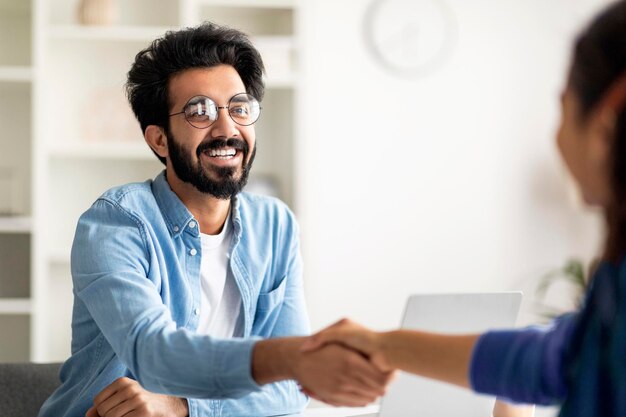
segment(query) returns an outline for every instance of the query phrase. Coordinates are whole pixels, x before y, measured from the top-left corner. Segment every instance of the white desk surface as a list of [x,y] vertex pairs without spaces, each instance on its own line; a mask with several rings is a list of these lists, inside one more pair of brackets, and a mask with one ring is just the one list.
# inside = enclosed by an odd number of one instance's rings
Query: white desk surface
[[345,417],[356,416],[364,414],[375,413],[379,410],[379,405],[373,405],[369,406],[356,408],[342,407],[329,407],[325,406],[319,407],[314,407],[308,408],[302,413],[302,417]]

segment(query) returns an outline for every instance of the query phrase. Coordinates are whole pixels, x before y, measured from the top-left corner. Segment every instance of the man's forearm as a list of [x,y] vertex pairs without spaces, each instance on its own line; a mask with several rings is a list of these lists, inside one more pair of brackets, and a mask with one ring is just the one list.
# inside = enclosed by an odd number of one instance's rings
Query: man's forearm
[[256,343],[253,351],[252,366],[252,375],[255,381],[261,385],[288,379],[295,379],[294,369],[299,358],[302,354],[300,351],[300,346],[305,339],[302,337],[290,337],[292,338],[269,339],[260,341]]

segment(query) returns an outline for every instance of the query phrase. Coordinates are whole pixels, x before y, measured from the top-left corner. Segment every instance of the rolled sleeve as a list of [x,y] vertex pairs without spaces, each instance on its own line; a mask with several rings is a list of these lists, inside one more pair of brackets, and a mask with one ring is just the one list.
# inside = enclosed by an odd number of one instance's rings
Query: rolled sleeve
[[549,405],[561,402],[567,393],[563,365],[565,349],[569,345],[577,316],[572,314],[563,317],[548,327],[530,327],[525,329],[488,332],[481,336],[474,347],[469,370],[470,385],[476,392],[498,396],[517,402]]

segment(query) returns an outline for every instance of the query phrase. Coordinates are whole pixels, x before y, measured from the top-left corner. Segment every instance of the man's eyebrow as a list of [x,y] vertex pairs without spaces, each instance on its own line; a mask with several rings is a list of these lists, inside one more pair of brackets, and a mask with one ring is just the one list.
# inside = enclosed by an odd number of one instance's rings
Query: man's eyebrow
[[211,98],[205,95],[199,94],[195,94],[187,100],[187,102],[192,103],[196,103],[200,101],[204,101],[207,99],[213,100]]
[[239,93],[237,94],[231,98],[231,102],[248,102],[250,101],[247,94],[245,93]]

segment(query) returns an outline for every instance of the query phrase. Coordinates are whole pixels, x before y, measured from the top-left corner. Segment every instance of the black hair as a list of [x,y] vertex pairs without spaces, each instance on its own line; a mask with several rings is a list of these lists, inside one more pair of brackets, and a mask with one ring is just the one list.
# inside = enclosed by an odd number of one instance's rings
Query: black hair
[[[583,118],[588,117],[615,83],[626,76],[626,0],[621,0],[610,5],[594,19],[590,25],[578,38],[575,44],[573,59],[570,74],[569,85],[581,104]],[[615,136],[613,140],[612,159],[610,168],[611,186],[613,194],[611,205],[606,209],[607,239],[603,259],[618,263],[626,253],[626,106],[622,106],[621,111],[616,116]]]
[[[208,68],[223,64],[232,66],[239,73],[247,92],[262,101],[264,94],[264,84],[263,79],[264,67],[261,56],[244,33],[235,29],[207,22],[198,26],[175,31],[169,31],[161,38],[157,39],[136,55],[135,60],[127,75],[126,92],[133,111],[144,133],[148,125],[157,125],[169,131],[169,113],[170,103],[168,95],[168,84],[172,76],[185,70],[195,68]],[[160,161],[165,165],[165,159],[157,155]]]

